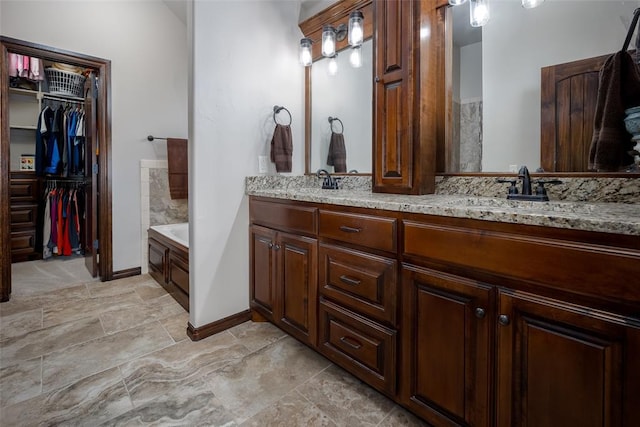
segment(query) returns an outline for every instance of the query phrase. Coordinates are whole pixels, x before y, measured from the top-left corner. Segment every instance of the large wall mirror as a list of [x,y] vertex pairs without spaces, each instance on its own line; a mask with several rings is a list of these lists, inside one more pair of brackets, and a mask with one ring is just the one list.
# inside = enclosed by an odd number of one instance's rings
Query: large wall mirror
[[[372,163],[372,95],[373,91],[372,64],[372,38],[364,42],[361,48],[362,65],[354,68],[350,60],[350,48],[339,52],[336,59],[337,71],[333,74],[329,72],[329,58],[321,58],[312,64],[311,79],[311,140],[310,165],[311,172],[326,168],[330,173],[338,172],[328,159],[330,145],[333,134],[342,134],[346,151],[346,170],[339,172],[371,173]],[[329,117],[336,120],[329,121]]]
[[[373,74],[373,24],[374,20],[372,0],[341,0],[333,2],[326,0],[313,6],[327,6],[300,23],[300,27],[305,37],[312,39],[312,65],[306,69],[305,108],[305,145],[306,151],[305,170],[306,174],[314,174],[321,168],[333,173],[347,173],[370,174],[372,170]],[[361,66],[357,67],[353,65],[351,60],[353,49],[348,45],[347,38],[336,43],[338,55],[335,59],[337,70],[333,74],[329,72],[330,59],[322,56],[320,50],[322,29],[326,24],[337,28],[342,24],[346,24],[352,11],[360,11],[363,15],[364,44],[360,47]],[[328,162],[332,133],[341,134],[346,152],[346,169],[338,170]],[[312,1],[305,1],[306,6],[312,6]],[[336,119],[330,122],[329,117]]]
[[[472,29],[469,23],[469,4],[446,8],[447,28],[452,28],[452,34],[446,34],[452,59],[445,67],[451,83],[449,106],[450,110],[446,146],[445,172],[508,172],[518,165],[527,165],[533,171],[543,163],[544,149],[541,145],[541,108],[541,69],[580,60],[591,59],[611,54],[621,49],[635,8],[640,6],[640,1],[594,0],[547,0],[537,8],[525,9],[515,0],[491,0],[490,5],[490,20],[484,27]],[[579,95],[594,100],[597,87],[575,80],[572,84],[571,102],[575,103]],[[575,138],[578,129],[566,130],[566,136],[559,135],[557,144],[566,144],[564,139]],[[588,117],[583,117],[583,132],[590,133]],[[582,108],[574,108],[571,114],[581,114]],[[577,172],[587,172],[587,169],[567,171]]]

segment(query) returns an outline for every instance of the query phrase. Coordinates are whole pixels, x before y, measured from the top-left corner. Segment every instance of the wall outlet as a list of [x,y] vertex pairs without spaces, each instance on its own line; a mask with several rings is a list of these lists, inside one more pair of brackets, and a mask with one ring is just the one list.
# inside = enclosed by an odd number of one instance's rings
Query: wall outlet
[[513,165],[509,165],[509,172],[516,173],[517,173],[519,169],[517,164],[511,164]]
[[268,171],[268,157],[266,156],[258,156],[258,165],[259,173],[267,173]]

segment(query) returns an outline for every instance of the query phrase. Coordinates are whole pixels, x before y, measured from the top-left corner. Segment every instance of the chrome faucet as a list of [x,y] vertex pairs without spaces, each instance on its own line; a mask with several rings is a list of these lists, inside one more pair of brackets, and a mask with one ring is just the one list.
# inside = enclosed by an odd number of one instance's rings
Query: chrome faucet
[[321,178],[323,173],[325,176],[322,183],[322,189],[339,189],[339,178],[335,178],[331,176],[331,175],[327,170],[323,169],[319,169],[316,174],[318,178]]

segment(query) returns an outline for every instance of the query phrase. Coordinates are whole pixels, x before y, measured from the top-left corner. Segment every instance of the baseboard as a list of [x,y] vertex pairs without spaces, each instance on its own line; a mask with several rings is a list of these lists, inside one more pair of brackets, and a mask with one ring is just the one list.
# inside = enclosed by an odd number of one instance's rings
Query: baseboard
[[136,267],[132,268],[116,271],[113,272],[111,281],[112,280],[122,279],[124,278],[136,276],[141,275],[141,267]]
[[205,325],[201,327],[196,328],[190,323],[188,323],[187,334],[192,341],[198,341],[218,333],[245,322],[251,320],[251,310],[246,310]]

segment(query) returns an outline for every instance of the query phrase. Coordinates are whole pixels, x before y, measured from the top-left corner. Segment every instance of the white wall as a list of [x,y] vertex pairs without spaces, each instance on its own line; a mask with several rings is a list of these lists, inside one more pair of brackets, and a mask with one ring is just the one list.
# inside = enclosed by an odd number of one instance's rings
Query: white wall
[[190,169],[190,323],[196,328],[249,308],[248,200],[244,193],[244,177],[258,172],[258,155],[267,154],[274,127],[272,116],[274,105],[284,105],[292,113],[293,155],[293,174],[304,173],[303,98],[304,69],[298,63],[298,44],[302,35],[298,27],[299,3],[287,1],[228,1],[195,1],[188,17],[192,47],[193,68],[190,73]]
[[491,4],[491,20],[483,29],[483,89],[484,93],[483,126],[483,172],[506,171],[509,164],[528,165],[531,170],[540,165],[540,71],[541,67],[612,53],[621,49],[626,33],[626,26],[639,2],[635,1],[588,1],[548,0],[536,9],[523,9],[517,1],[495,0]]
[[140,266],[140,159],[166,158],[166,145],[146,142],[146,135],[187,137],[187,37],[185,25],[159,0],[151,1],[21,1],[1,0],[0,5],[0,27],[2,35],[111,60],[112,70],[112,124],[113,253],[113,267],[115,271]]
[[482,99],[482,43],[480,42],[460,47],[460,78],[459,98],[462,103],[468,100]]

